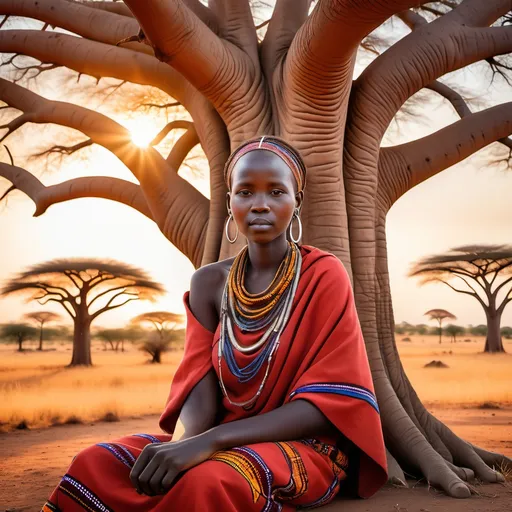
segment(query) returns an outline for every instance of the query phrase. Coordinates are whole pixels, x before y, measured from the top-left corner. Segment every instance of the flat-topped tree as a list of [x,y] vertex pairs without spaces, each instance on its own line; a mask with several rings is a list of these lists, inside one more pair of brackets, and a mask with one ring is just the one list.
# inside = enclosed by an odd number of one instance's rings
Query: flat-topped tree
[[487,245],[482,244],[464,246],[453,248],[445,253],[427,257],[414,264],[409,273],[410,277],[421,277],[420,285],[439,282],[459,293],[471,296],[479,302],[485,313],[487,321],[487,335],[484,351],[491,353],[504,352],[500,329],[503,312],[508,304],[512,301],[512,245]]
[[43,351],[43,337],[44,325],[48,323],[58,321],[62,318],[59,314],[49,311],[40,311],[36,312],[27,313],[24,318],[33,322],[39,327],[39,343],[38,350]]
[[155,330],[148,337],[144,339],[140,349],[150,354],[152,358],[151,363],[161,363],[161,359],[162,353],[166,352],[171,344],[178,339],[176,332],[177,326],[184,323],[184,316],[180,314],[162,311],[144,313],[132,319],[131,323],[135,325],[140,325],[149,324],[153,326]]
[[439,344],[443,343],[442,342],[442,324],[443,320],[448,319],[455,320],[456,316],[446,310],[442,309],[433,309],[424,313],[424,315],[429,317],[430,320],[434,320],[438,322],[439,326]]
[[[396,348],[386,246],[386,215],[394,203],[410,189],[496,141],[497,160],[505,169],[511,165],[512,101],[473,113],[468,102],[440,78],[479,61],[491,68],[493,78],[509,78],[511,65],[504,56],[512,52],[511,0],[450,0],[424,3],[413,0],[279,0],[254,20],[248,0],[208,0],[208,6],[198,0],[128,0],[124,2],[73,2],[65,0],[0,0],[0,14],[11,16],[0,32],[0,51],[10,54],[13,81],[0,80],[0,99],[20,112],[6,109],[6,131],[13,134],[27,123],[51,123],[77,130],[85,136],[71,145],[58,144],[49,150],[65,156],[96,144],[110,150],[134,176],[131,181],[105,176],[81,177],[47,187],[26,169],[0,163],[0,174],[10,182],[7,191],[19,190],[33,199],[39,216],[51,205],[81,197],[101,197],[128,205],[154,221],[163,234],[197,267],[236,254],[244,243],[242,236],[231,246],[222,236],[227,214],[223,167],[231,149],[243,140],[260,134],[283,136],[300,149],[309,170],[302,213],[303,242],[330,251],[341,260],[353,278],[355,298],[372,371],[388,449],[401,466],[455,496],[469,496],[469,489],[460,481],[469,474],[452,463],[471,468],[484,481],[498,478],[485,463],[498,466],[505,460],[464,443],[424,408],[404,372]],[[49,100],[29,90],[29,76],[37,73],[42,84],[53,77],[52,65],[97,78],[100,83],[121,86],[103,105],[126,106],[131,85],[151,86],[161,94],[159,101],[145,100],[139,104],[150,111],[176,109],[177,118],[164,127],[146,150],[133,145],[130,132],[105,114],[68,102]],[[405,144],[380,146],[391,122],[407,109],[406,101],[423,89],[427,94],[446,99],[461,119],[430,135]],[[191,151],[199,142],[208,163],[210,194],[209,200],[178,174]],[[395,15],[411,29],[409,33],[391,45],[376,40],[374,31]],[[356,80],[353,76],[355,61],[367,49],[375,53]],[[40,21],[44,30],[16,28],[14,15]],[[157,144],[173,129],[183,133],[169,152]],[[26,55],[42,62],[24,61]]]
[[93,321],[102,314],[136,300],[153,300],[164,292],[163,286],[152,280],[145,271],[115,260],[107,261],[92,259],[58,259],[34,266],[12,278],[0,291],[1,295],[22,294],[30,294],[29,299],[36,300],[43,305],[52,302],[59,303],[73,319],[74,327],[72,360],[69,366],[84,365],[92,365],[90,328]]

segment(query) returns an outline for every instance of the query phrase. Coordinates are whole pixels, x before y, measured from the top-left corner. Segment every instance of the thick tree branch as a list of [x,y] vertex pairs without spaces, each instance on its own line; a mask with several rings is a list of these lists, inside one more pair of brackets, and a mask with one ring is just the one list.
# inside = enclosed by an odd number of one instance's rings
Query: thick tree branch
[[289,48],[296,33],[307,19],[311,0],[277,0],[269,24],[267,31],[261,45],[262,66],[266,77],[270,83],[272,79],[272,74],[276,67],[278,61],[282,59],[285,53]]
[[152,140],[149,145],[151,146],[155,146],[159,144],[172,130],[179,129],[188,130],[193,127],[193,123],[189,121],[181,120],[175,120],[170,122],[160,130],[160,131]]
[[259,65],[258,48],[258,43],[255,25],[248,0],[210,0],[209,4],[217,19],[222,20],[222,37],[244,51],[251,59],[255,66]]
[[435,281],[438,281],[443,283],[450,287],[453,290],[459,293],[466,294],[471,296],[477,299],[486,310],[488,307],[480,297],[478,294],[458,289],[454,287],[447,282],[442,280],[443,279],[435,279]]
[[73,0],[77,3],[85,5],[92,8],[103,10],[113,13],[125,16],[132,17],[133,16],[129,8],[122,2],[103,1],[83,0]]
[[97,78],[108,77],[119,79],[142,85],[149,85],[158,87],[183,103],[187,84],[181,75],[168,66],[147,55],[65,34],[43,32],[35,30],[1,30],[0,35],[0,52],[23,54],[37,59],[43,62],[50,62],[64,66],[79,73],[90,75]]
[[[145,37],[149,40],[157,58],[170,64],[191,82],[198,90],[205,90],[214,80],[216,88],[222,80],[222,85],[231,90],[228,78],[231,74],[233,64],[233,57],[227,49],[226,44],[220,39],[180,0],[175,0],[171,2],[164,2],[156,0],[127,0],[126,3],[139,21]],[[138,29],[131,32],[136,33]]]
[[0,176],[10,181],[13,185],[12,190],[19,190],[27,195],[35,203],[36,209],[33,217],[41,216],[51,205],[79,198],[104,198],[127,205],[135,209],[152,220],[151,214],[139,186],[134,183],[111,177],[101,176],[77,178],[54,185],[46,187],[34,176],[24,169],[0,162]]
[[176,172],[180,169],[181,165],[189,153],[199,142],[199,138],[194,126],[193,125],[177,140],[167,158],[167,161]]
[[[80,3],[70,2],[66,0],[0,0],[0,14],[21,16],[38,20],[69,31],[92,40],[112,45],[125,38],[138,32],[139,28],[135,19],[110,12],[92,8]],[[146,49],[149,54],[151,49]]]
[[[496,0],[496,2],[481,2],[477,0],[466,0],[459,7],[430,23],[419,26],[369,65],[355,82],[351,108],[355,112],[365,112],[365,121],[374,125],[376,138],[371,149],[377,152],[382,137],[393,118],[405,101],[419,90],[443,75],[492,56],[508,53],[512,51],[512,27],[480,28],[480,23],[490,23],[510,9],[510,0]],[[386,94],[377,93],[386,89]]]
[[463,160],[477,151],[496,141],[500,141],[505,137],[512,134],[512,102],[471,114],[433,134],[412,142],[382,149],[379,158],[379,172],[380,186],[387,196],[389,201],[389,207],[402,195],[411,188],[451,166]]

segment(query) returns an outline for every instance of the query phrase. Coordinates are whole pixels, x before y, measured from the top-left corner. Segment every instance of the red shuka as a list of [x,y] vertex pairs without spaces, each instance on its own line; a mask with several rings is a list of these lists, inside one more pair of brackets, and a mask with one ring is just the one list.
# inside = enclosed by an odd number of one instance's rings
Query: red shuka
[[[267,382],[254,407],[248,411],[232,405],[223,397],[220,423],[229,422],[268,412],[296,399],[308,400],[321,410],[343,435],[358,447],[360,456],[359,465],[358,496],[370,497],[387,481],[387,465],[381,424],[366,352],[348,274],[340,261],[334,255],[304,244],[300,249],[303,258],[301,274],[288,323],[281,335],[280,345],[274,358]],[[203,327],[191,312],[188,302],[189,291],[183,296],[187,315],[187,327],[184,357],[174,377],[166,407],[160,419],[160,426],[165,432],[173,433],[182,407],[190,392],[212,367],[218,372],[217,344],[220,336],[220,324],[215,334]],[[237,402],[248,400],[255,394],[260,384],[265,365],[251,383],[239,384],[223,360],[222,374],[231,400]],[[244,334],[234,325],[237,341],[245,345],[253,343],[263,332]],[[255,355],[235,352],[239,368],[249,363]]]

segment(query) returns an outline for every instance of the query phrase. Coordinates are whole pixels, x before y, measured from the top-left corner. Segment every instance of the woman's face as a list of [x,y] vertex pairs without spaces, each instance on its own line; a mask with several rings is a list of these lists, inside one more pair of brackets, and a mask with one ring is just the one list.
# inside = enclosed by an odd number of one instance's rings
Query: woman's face
[[300,207],[302,200],[302,193],[297,194],[295,178],[287,165],[280,157],[269,151],[263,150],[256,150],[248,153],[239,159],[232,172],[232,183],[228,198],[229,204],[235,221],[240,231],[249,240],[260,243],[268,243],[286,231],[296,207]]

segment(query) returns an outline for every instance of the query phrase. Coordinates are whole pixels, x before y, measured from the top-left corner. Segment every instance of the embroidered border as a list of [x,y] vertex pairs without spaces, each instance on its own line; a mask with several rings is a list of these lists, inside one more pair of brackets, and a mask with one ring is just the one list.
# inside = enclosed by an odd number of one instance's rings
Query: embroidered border
[[59,485],[60,490],[71,498],[85,509],[91,512],[114,512],[106,505],[89,489],[79,481],[67,474],[62,479]]
[[163,443],[159,439],[152,435],[143,433],[138,433],[140,434],[134,434],[135,437],[139,437],[144,438],[150,441],[152,442],[150,443]]
[[98,443],[97,446],[104,448],[111,452],[114,456],[124,464],[131,469],[135,462],[136,458],[131,454],[127,448],[119,444],[111,443]]
[[248,483],[252,492],[253,503],[256,503],[261,496],[267,500],[261,512],[281,512],[282,506],[274,501],[272,494],[273,475],[267,465],[258,453],[251,449],[246,447],[236,447],[230,450],[217,452],[209,459],[226,463],[240,473]]
[[289,483],[284,487],[276,489],[273,493],[273,497],[283,501],[288,501],[297,499],[306,493],[308,488],[308,479],[305,466],[301,456],[292,444],[285,442],[277,442],[276,444],[281,451],[285,459],[290,470],[291,475]]
[[303,439],[300,442],[310,447],[317,452],[325,456],[330,460],[334,478],[332,482],[324,494],[318,499],[311,503],[297,506],[297,510],[306,510],[322,506],[330,502],[338,492],[341,481],[347,477],[348,463],[348,458],[344,453],[335,446],[330,445],[314,439]]
[[369,390],[361,386],[344,383],[316,383],[302,386],[293,391],[289,396],[291,398],[300,393],[330,393],[347,396],[365,401],[376,410],[377,413],[380,413],[375,395]]

